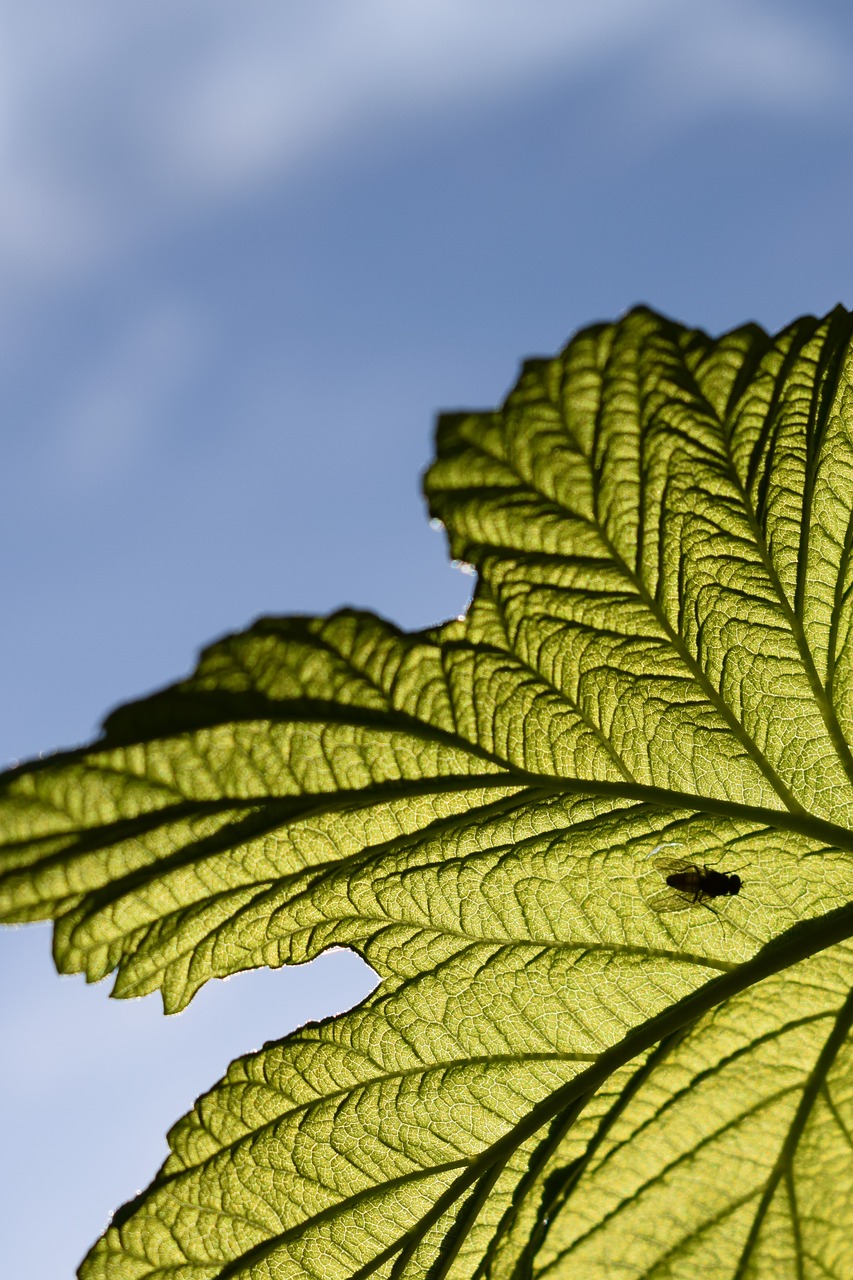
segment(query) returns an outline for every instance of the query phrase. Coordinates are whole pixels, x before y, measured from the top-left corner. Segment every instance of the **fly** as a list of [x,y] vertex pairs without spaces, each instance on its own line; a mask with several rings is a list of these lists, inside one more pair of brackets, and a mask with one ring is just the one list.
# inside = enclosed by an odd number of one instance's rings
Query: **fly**
[[697,905],[702,905],[713,911],[708,900],[738,895],[743,883],[738,873],[724,873],[708,866],[673,857],[656,858],[653,865],[664,875],[666,887],[649,900],[653,910],[661,912],[678,911]]

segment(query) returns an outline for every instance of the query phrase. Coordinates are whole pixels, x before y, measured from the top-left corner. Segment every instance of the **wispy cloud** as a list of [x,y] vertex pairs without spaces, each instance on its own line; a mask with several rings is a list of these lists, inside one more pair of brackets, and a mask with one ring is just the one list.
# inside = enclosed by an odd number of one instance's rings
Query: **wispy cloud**
[[117,479],[144,460],[145,453],[153,448],[152,423],[169,423],[171,402],[180,396],[205,354],[204,321],[176,302],[162,298],[140,314],[133,314],[126,328],[115,335],[113,341],[92,348],[89,365],[75,371],[75,384],[57,387],[53,399],[58,406],[53,423],[45,432],[45,484],[68,487],[70,481],[76,493],[87,493]]
[[463,110],[468,103],[503,94],[563,71],[568,75],[627,50],[655,51],[656,77],[648,98],[680,99],[704,110],[727,98],[779,108],[825,103],[842,79],[838,54],[818,27],[757,2],[686,7],[677,0],[600,0],[596,5],[562,0],[391,0],[314,0],[311,6],[244,0],[238,7],[222,0],[150,0],[117,6],[110,0],[32,0],[26,7],[6,1],[0,8],[0,172],[4,198],[0,214],[0,268],[8,286],[48,284],[131,247],[205,205],[233,198],[390,122]]
[[844,91],[846,80],[846,53],[830,40],[827,30],[809,20],[803,13],[764,3],[741,4],[731,0],[722,0],[713,6],[696,6],[675,16],[661,32],[656,44],[656,81],[663,94],[694,108],[753,108],[784,113],[830,108]]
[[602,163],[611,167],[642,164],[653,153],[716,115],[735,116],[744,123],[754,118],[835,122],[850,108],[849,78],[846,69],[849,53],[808,10],[769,6],[762,0],[720,0],[712,6],[681,6],[666,15],[635,44],[597,117],[595,133],[587,139],[589,150],[601,153]]

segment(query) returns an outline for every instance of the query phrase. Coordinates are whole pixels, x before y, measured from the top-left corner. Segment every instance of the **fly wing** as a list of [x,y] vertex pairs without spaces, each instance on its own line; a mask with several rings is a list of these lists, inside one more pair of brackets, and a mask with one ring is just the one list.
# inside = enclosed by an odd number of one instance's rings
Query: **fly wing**
[[673,874],[699,873],[700,867],[686,859],[662,854],[654,859],[652,865],[663,878],[663,884],[657,883],[654,890],[648,897],[649,906],[658,913],[686,910],[697,904],[692,894],[666,884],[666,876]]
[[655,858],[652,863],[653,867],[662,874],[664,878],[668,875],[678,873],[693,873],[700,874],[700,866],[688,859],[664,855]]
[[676,912],[694,907],[696,903],[695,899],[689,894],[665,884],[659,891],[648,897],[648,904],[653,911],[660,913]]

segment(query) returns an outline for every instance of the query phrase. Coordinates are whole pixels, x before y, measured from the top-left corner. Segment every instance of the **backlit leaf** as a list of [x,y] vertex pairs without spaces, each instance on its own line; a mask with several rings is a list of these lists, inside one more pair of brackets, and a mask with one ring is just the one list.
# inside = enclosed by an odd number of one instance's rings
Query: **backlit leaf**
[[[558,358],[529,362],[502,410],[443,417],[426,494],[456,557],[477,568],[476,596],[465,618],[414,636],[370,615],[268,619],[209,648],[190,679],[112,714],[94,745],[9,772],[0,796],[0,911],[4,920],[54,919],[57,966],[98,979],[115,970],[117,996],[161,990],[167,1011],[180,1010],[205,981],[247,968],[303,961],[336,944],[356,948],[382,980],[360,1008],[244,1057],[171,1133],[171,1155],[150,1189],[123,1210],[81,1268],[86,1280],[192,1280],[383,1277],[754,1277],[853,1276],[853,1090],[850,1046],[853,910],[853,605],[853,322],[841,309],[769,337],[752,325],[715,341],[643,310],[579,334]],[[742,877],[740,894],[660,913],[661,852]]]

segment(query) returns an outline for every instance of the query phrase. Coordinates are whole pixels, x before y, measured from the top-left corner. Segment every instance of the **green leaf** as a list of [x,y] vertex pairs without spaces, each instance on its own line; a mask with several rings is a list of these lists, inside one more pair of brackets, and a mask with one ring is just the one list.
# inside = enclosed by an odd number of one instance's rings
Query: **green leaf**
[[[301,962],[336,944],[354,947],[379,973],[381,986],[357,1009],[243,1058],[170,1134],[171,1155],[150,1189],[122,1211],[80,1269],[86,1280],[404,1277],[786,1277],[853,1275],[853,1092],[850,1065],[853,808],[853,574],[853,320],[840,308],[822,321],[805,318],[773,338],[751,325],[716,341],[643,310],[579,334],[555,360],[529,362],[501,411],[443,417],[426,493],[456,556],[477,568],[477,592],[465,618],[414,636],[366,614],[266,620],[207,649],[191,679],[112,714],[94,745],[9,772],[0,795],[0,912],[7,921],[53,917],[57,966],[97,979],[115,970],[117,996],[161,990],[167,1011],[180,1010],[206,980],[251,967]],[[740,894],[660,913],[661,853],[742,877]]]
[[536,1274],[599,1277],[648,1274],[784,1276],[849,1274],[850,1206],[853,1195],[853,1077],[851,947],[841,946],[739,994],[704,1018],[680,1041],[664,1043],[603,1120],[580,1165],[553,1170],[539,1204],[540,1221],[548,1216],[549,1227],[536,1258]]

